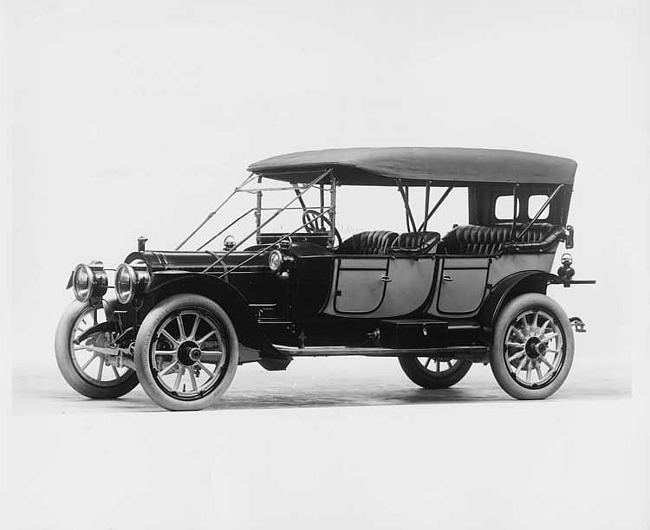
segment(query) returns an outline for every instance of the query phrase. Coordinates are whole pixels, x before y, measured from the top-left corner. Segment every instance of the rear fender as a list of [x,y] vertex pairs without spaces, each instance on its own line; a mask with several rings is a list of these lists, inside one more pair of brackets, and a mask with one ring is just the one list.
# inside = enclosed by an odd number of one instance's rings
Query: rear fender
[[146,291],[145,296],[157,304],[168,297],[177,294],[192,293],[207,297],[223,308],[229,316],[235,328],[240,342],[243,347],[240,352],[240,361],[244,362],[259,361],[262,366],[271,370],[284,370],[291,360],[290,356],[280,352],[272,345],[251,313],[248,303],[239,291],[232,285],[214,276],[200,273],[189,273],[182,271],[161,271],[153,274]]
[[493,327],[497,317],[504,305],[516,296],[527,293],[535,293],[546,294],[548,284],[559,280],[559,277],[551,273],[540,271],[523,271],[508,276],[500,281],[497,285],[493,287],[489,295],[483,303],[479,315],[479,319],[482,326],[489,328]]

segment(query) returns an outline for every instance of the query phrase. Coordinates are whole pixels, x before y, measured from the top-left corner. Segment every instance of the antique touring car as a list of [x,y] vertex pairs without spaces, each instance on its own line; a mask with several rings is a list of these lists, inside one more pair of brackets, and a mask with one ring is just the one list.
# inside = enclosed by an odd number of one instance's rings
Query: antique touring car
[[[68,281],[76,299],[64,313],[56,333],[56,360],[65,379],[79,394],[96,399],[118,398],[139,384],[158,405],[171,410],[197,410],[209,405],[228,388],[239,364],[257,362],[267,370],[284,370],[295,357],[345,355],[396,357],[407,377],[427,389],[447,388],[461,381],[474,362],[489,363],[499,386],[518,399],[544,399],[558,390],[568,375],[574,355],[574,331],[585,331],[578,317],[568,318],[563,309],[545,294],[550,283],[567,286],[595,281],[574,279],[571,254],[564,253],[557,273],[552,272],[555,253],[561,243],[570,250],[575,233],[567,221],[576,163],[564,158],[512,151],[452,148],[352,148],[304,152],[274,157],[250,165],[248,178],[173,251],[146,250],[144,237],[138,240],[138,249],[114,270],[97,261],[77,265]],[[358,232],[343,240],[337,228],[337,195],[350,186],[394,187],[396,201],[405,209],[406,231],[399,233],[385,229]],[[236,194],[251,193],[256,203],[199,245],[195,251],[182,250]],[[437,211],[455,189],[465,190],[468,222],[443,234],[434,230]],[[292,211],[300,217],[294,230],[269,231],[276,217]],[[262,206],[269,193],[284,190],[291,196],[282,207]],[[424,199],[424,211],[418,224],[412,199],[417,190]],[[249,220],[251,226],[237,242],[231,234],[234,226]],[[217,250],[212,246],[225,236]]]

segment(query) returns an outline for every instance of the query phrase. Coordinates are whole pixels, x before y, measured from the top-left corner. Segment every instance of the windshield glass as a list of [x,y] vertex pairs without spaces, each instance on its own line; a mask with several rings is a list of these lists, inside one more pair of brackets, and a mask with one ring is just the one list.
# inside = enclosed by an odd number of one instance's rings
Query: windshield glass
[[[404,203],[397,187],[375,187],[345,186],[337,190],[337,209],[336,223],[343,240],[361,231],[379,230],[388,230],[400,233],[408,231]],[[427,231],[436,231],[444,235],[456,224],[461,225],[468,224],[468,189],[459,187],[452,190],[427,224]],[[418,229],[425,217],[425,188],[410,188],[409,193],[409,204]],[[446,188],[432,187],[428,208],[432,209],[445,192]]]

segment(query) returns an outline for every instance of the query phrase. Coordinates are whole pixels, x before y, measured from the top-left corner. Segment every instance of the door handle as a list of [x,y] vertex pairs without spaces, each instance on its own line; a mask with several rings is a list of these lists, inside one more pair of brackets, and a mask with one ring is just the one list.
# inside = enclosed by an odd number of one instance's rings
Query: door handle
[[391,282],[392,280],[389,276],[385,275],[380,277],[380,281],[387,283]]
[[447,282],[452,282],[453,280],[453,278],[451,276],[447,275],[443,275],[443,280]]

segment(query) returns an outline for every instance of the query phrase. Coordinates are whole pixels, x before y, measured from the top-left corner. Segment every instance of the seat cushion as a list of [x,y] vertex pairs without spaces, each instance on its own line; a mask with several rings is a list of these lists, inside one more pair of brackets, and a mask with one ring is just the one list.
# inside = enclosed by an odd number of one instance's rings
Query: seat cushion
[[[561,226],[553,225],[546,223],[540,223],[538,224],[533,224],[525,234],[519,240],[514,246],[514,250],[526,250],[539,251],[554,250],[560,242],[566,239],[566,230]],[[517,233],[522,232],[525,227],[517,224]]]
[[394,253],[402,253],[417,254],[429,252],[440,240],[441,235],[437,232],[407,232],[399,235],[394,241],[391,246],[390,251]]
[[[451,254],[495,254],[507,248],[516,251],[530,251],[541,252],[555,247],[564,236],[565,232],[563,228],[546,223],[539,223],[531,226],[516,245],[510,246],[512,225],[480,226],[474,225],[458,226],[443,237],[440,247],[442,251]],[[518,233],[524,230],[524,225],[517,224],[515,228]]]
[[342,242],[339,246],[337,252],[343,254],[359,254],[363,255],[382,254],[386,254],[393,241],[399,236],[395,232],[379,230],[380,231],[366,231],[354,235]]

